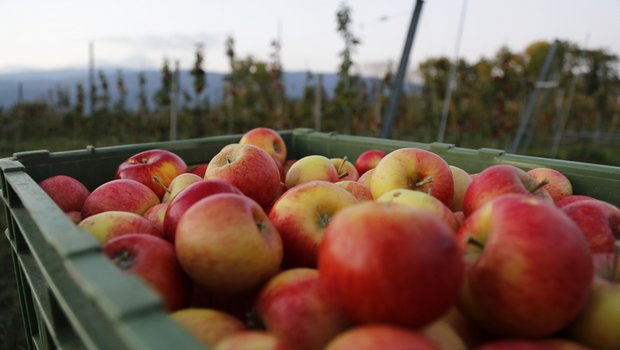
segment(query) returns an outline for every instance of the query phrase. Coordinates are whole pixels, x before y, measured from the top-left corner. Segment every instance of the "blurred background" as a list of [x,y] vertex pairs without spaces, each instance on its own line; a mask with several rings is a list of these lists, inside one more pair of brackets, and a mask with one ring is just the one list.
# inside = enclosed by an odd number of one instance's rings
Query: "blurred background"
[[[378,137],[386,127],[389,102],[397,88],[395,81],[416,1],[395,0],[305,1],[264,0],[260,1],[121,1],[0,1],[0,154],[1,158],[16,152],[37,149],[59,150],[239,133],[261,125],[281,130],[305,126],[319,130]],[[395,109],[391,138],[424,142],[442,141],[469,148],[491,147],[524,154],[620,166],[620,96],[619,65],[620,0],[577,1],[573,0],[426,0],[421,8],[399,99]],[[0,348],[17,349],[24,343],[7,246],[2,238],[0,246],[1,277],[0,282]]]

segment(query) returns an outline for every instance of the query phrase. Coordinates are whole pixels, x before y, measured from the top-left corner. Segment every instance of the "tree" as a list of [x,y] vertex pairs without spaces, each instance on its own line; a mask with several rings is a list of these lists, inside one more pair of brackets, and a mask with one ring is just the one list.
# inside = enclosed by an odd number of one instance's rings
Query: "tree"
[[124,112],[126,107],[126,103],[127,91],[125,85],[124,78],[121,70],[117,70],[116,83],[116,87],[118,94],[118,98],[115,109],[119,112]]
[[101,103],[102,109],[106,112],[109,108],[109,104],[111,99],[110,97],[109,84],[106,76],[103,70],[99,70],[98,75],[101,86],[102,93],[98,98],[98,99]]
[[205,89],[207,85],[206,78],[206,73],[203,67],[204,62],[203,45],[202,43],[198,43],[196,49],[194,66],[190,72],[194,79],[193,84],[195,99],[194,101],[196,110],[199,109],[201,93]]
[[164,58],[163,64],[161,72],[161,87],[156,91],[155,96],[155,102],[160,109],[164,109],[170,106],[171,100],[170,95],[172,84],[172,73],[170,69],[168,58]]
[[138,111],[140,115],[143,115],[148,113],[149,111],[147,94],[146,90],[146,86],[147,82],[145,73],[141,71],[138,75],[138,80],[139,90],[138,95],[139,103],[139,107]]

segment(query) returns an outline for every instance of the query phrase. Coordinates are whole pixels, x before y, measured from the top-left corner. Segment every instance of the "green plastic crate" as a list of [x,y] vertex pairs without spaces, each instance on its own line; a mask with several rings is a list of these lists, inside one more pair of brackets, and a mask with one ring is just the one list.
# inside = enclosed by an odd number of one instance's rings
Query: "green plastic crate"
[[[6,236],[12,249],[12,257],[25,325],[28,345],[30,349],[199,349],[200,345],[168,317],[158,296],[137,278],[121,272],[103,256],[99,243],[76,227],[36,184],[49,176],[62,174],[74,177],[81,181],[91,190],[112,179],[117,166],[128,157],[143,150],[158,148],[174,151],[189,164],[205,163],[226,144],[237,142],[241,135],[224,136],[166,142],[148,143],[98,148],[88,147],[84,149],[64,152],[32,151],[16,153],[12,158],[0,159],[0,184],[2,188],[2,199],[8,224]],[[608,166],[508,154],[496,149],[467,149],[441,143],[418,143],[316,132],[307,128],[281,132],[289,150],[289,158],[300,158],[307,155],[320,154],[329,157],[347,157],[354,161],[364,150],[377,149],[388,151],[403,147],[417,147],[437,153],[449,163],[474,174],[493,164],[511,164],[526,170],[538,167],[549,167],[563,172],[573,183],[575,193],[593,196],[620,207],[620,168]]]

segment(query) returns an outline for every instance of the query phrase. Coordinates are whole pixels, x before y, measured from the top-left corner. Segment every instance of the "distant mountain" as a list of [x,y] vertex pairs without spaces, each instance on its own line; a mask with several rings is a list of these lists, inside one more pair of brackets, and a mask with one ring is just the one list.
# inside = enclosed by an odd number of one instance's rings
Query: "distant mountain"
[[[18,101],[19,84],[22,83],[23,101],[50,100],[57,88],[68,89],[72,103],[75,101],[77,83],[82,83],[87,93],[88,79],[88,71],[84,69],[64,69],[66,70],[32,71],[0,74],[0,107],[8,108]],[[297,98],[303,95],[307,72],[285,72],[284,80],[287,96],[291,98]],[[138,76],[141,71],[133,70],[122,70],[123,79],[128,93],[127,100],[128,108],[135,109],[138,104]],[[223,80],[226,73],[207,72],[207,93],[212,104],[221,101]],[[161,74],[157,69],[144,71],[147,83],[147,95],[150,99],[149,105],[153,107],[153,97],[160,85]],[[339,80],[336,73],[323,73],[323,83],[324,89],[330,97]],[[116,82],[118,70],[114,69],[103,69],[108,81],[112,100],[117,99]],[[183,70],[180,74],[181,91],[186,90],[191,94],[193,90],[192,85],[193,80],[189,72]],[[95,79],[99,90],[100,88],[97,71]],[[369,84],[375,79],[365,78]]]

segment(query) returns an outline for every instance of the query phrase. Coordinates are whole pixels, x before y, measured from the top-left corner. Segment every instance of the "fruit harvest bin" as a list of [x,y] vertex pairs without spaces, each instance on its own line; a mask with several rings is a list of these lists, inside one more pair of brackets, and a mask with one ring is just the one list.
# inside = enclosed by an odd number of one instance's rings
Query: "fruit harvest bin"
[[[2,202],[7,221],[6,237],[12,251],[12,258],[29,349],[202,349],[200,345],[169,318],[159,297],[137,278],[123,273],[104,257],[100,244],[92,236],[81,231],[71,222],[37,184],[45,178],[60,174],[75,177],[91,190],[112,179],[117,166],[125,159],[141,151],[155,148],[166,149],[176,153],[190,165],[208,162],[223,146],[238,141],[242,135],[221,136],[165,142],[137,144],[97,148],[89,146],[80,150],[53,152],[42,150],[15,153],[13,157],[0,159],[0,185],[2,189]],[[538,167],[548,167],[562,172],[571,180],[575,194],[589,195],[620,206],[620,167],[599,165],[509,154],[497,149],[468,149],[442,143],[420,143],[316,132],[309,129],[295,129],[280,132],[287,145],[289,158],[298,159],[307,155],[318,154],[330,157],[347,157],[353,161],[364,151],[370,149],[392,150],[404,147],[422,148],[438,154],[451,164],[474,174],[493,164],[509,164],[527,170]]]

